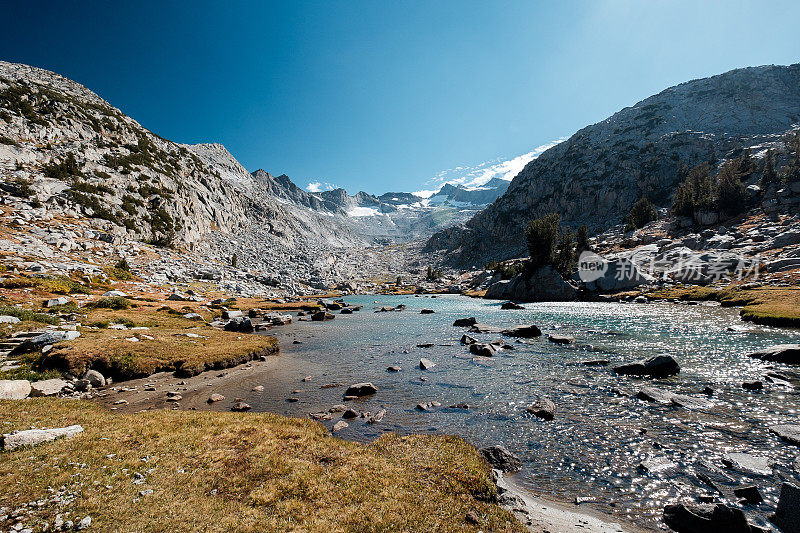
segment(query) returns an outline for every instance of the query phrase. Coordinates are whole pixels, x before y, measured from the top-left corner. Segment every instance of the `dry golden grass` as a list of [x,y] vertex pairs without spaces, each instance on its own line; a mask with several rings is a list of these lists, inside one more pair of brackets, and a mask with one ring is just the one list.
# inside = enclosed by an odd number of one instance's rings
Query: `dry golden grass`
[[[48,487],[66,489],[77,496],[72,503],[60,508],[51,503],[33,510],[30,526],[45,521],[52,524],[57,513],[71,512],[68,518],[77,521],[90,514],[93,530],[104,531],[425,531],[524,531],[511,514],[490,503],[496,493],[488,468],[472,447],[455,437],[386,435],[368,446],[335,439],[317,422],[267,414],[172,411],[154,411],[132,415],[115,415],[88,402],[40,399],[22,402],[0,401],[0,415],[3,431],[82,424],[86,431],[74,438],[0,454],[0,505],[15,509],[22,503],[49,497]],[[136,472],[146,475],[144,484],[132,483]],[[139,491],[150,489],[154,493],[140,497]],[[469,523],[467,513],[479,522]]]
[[[205,370],[225,368],[239,364],[258,356],[275,354],[278,350],[277,339],[269,336],[229,332],[206,326],[201,322],[186,319],[179,315],[157,310],[149,305],[141,307],[117,311],[102,309],[90,311],[85,323],[132,323],[136,326],[145,326],[148,330],[84,329],[78,339],[57,345],[53,350],[41,356],[39,362],[42,367],[55,367],[80,375],[90,368],[96,369],[119,380],[146,376],[159,371],[177,371],[183,375],[195,375]],[[135,338],[139,339],[136,343],[126,339]],[[213,314],[205,311],[206,319]]]
[[649,297],[684,300],[709,300],[718,301],[725,306],[743,306],[740,314],[743,319],[766,325],[795,327],[800,326],[800,287],[761,287],[749,289],[741,289],[734,285],[719,287],[703,287],[695,286],[666,289],[649,293]]

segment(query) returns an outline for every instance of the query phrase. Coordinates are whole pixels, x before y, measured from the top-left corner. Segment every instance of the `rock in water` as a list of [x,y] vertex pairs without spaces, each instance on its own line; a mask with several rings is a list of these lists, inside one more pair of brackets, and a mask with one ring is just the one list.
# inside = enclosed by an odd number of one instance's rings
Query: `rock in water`
[[319,311],[311,314],[311,321],[322,321],[333,320],[336,316],[325,311]]
[[787,443],[800,446],[800,425],[796,424],[783,424],[771,426],[769,429]]
[[434,314],[435,311],[430,309],[422,309],[420,312],[420,314]]
[[548,340],[553,343],[562,345],[571,344],[575,342],[575,338],[570,336],[563,335],[549,334]]
[[760,456],[744,453],[733,452],[725,455],[722,460],[723,464],[731,468],[754,475],[764,476],[768,476],[772,474],[772,465],[775,463],[767,457]]
[[464,345],[469,345],[477,343],[478,341],[474,338],[465,334],[463,334],[460,343]]
[[333,429],[332,427],[332,432],[338,432],[349,427],[348,423],[342,420],[340,420],[334,424]]
[[479,452],[484,459],[493,467],[505,472],[513,472],[517,471],[521,468],[522,464],[521,460],[502,446],[489,446],[480,449]]
[[749,503],[754,504],[762,503],[763,499],[756,485],[747,485],[734,488],[733,493],[739,498],[743,499]]
[[30,381],[25,380],[0,380],[0,400],[20,400],[28,397],[32,390]]
[[513,327],[502,331],[502,335],[511,337],[532,338],[541,336],[542,333],[539,327],[533,324],[528,325],[522,325]]
[[679,533],[751,533],[752,531],[743,512],[739,509],[730,508],[722,504],[700,504],[696,505],[678,504],[665,506],[663,515],[664,521],[669,527]]
[[67,427],[42,430],[43,429],[34,429],[5,434],[2,437],[2,448],[6,450],[12,450],[20,447],[29,446],[33,446],[45,442],[49,442],[61,437],[69,438],[74,436],[83,431],[83,429],[79,424]]
[[680,372],[680,366],[671,356],[659,355],[646,360],[614,367],[614,372],[619,375],[627,375],[659,377],[665,377],[676,374]]
[[784,482],[782,486],[776,511],[771,520],[782,529],[784,533],[800,533],[800,488],[793,484]]
[[470,318],[464,318],[458,319],[454,321],[453,326],[458,327],[468,327],[473,325],[477,323],[477,322],[476,318],[472,317],[468,317]]
[[363,382],[354,384],[348,387],[345,393],[345,396],[354,396],[358,397],[370,395],[376,393],[378,389],[370,382]]
[[419,368],[423,370],[427,370],[432,368],[436,366],[436,363],[435,363],[430,360],[425,358],[421,358],[419,362]]
[[250,405],[243,401],[240,400],[235,402],[233,406],[231,408],[232,411],[236,412],[240,412],[247,411],[251,409]]
[[526,411],[531,414],[544,420],[553,420],[556,408],[554,403],[550,400],[546,398],[542,398],[526,408]]
[[800,344],[783,344],[769,347],[759,351],[748,354],[749,357],[760,359],[766,361],[792,365],[800,365]]
[[636,398],[646,401],[665,404],[671,403],[674,393],[653,387],[644,387],[636,393]]
[[222,401],[226,398],[222,394],[214,393],[212,394],[211,394],[207,401],[209,404],[221,401]]
[[493,345],[484,343],[475,343],[469,345],[469,350],[472,354],[483,357],[492,357],[495,353],[495,349]]
[[501,309],[506,310],[520,310],[524,309],[524,307],[516,302],[509,301],[502,304],[501,305]]

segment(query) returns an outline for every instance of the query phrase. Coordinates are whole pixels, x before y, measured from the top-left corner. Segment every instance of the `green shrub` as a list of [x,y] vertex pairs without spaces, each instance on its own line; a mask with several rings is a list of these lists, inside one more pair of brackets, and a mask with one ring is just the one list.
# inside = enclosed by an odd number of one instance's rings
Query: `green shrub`
[[131,301],[124,297],[117,296],[115,297],[103,297],[96,301],[88,303],[87,306],[96,309],[105,308],[103,309],[122,310],[130,308],[132,304]]
[[47,324],[56,325],[60,324],[60,318],[47,314],[36,312],[29,309],[25,309],[13,306],[0,306],[0,315],[4,315],[16,317],[22,321],[29,321]]
[[75,176],[79,177],[83,175],[81,169],[72,153],[71,153],[58,164],[54,163],[43,166],[43,173],[52,179],[65,180]]

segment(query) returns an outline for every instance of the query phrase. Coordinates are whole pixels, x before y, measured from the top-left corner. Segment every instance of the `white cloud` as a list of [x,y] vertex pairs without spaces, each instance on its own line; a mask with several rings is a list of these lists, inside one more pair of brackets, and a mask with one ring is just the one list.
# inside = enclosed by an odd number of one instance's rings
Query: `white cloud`
[[334,185],[329,183],[324,183],[317,181],[315,182],[311,182],[306,186],[306,190],[310,192],[315,193],[323,191],[334,190],[332,189],[338,188]]
[[[478,165],[471,167],[460,166],[439,172],[435,177],[427,181],[424,185],[429,187],[434,186],[440,187],[446,183],[463,186],[469,189],[478,188],[494,178],[510,181],[531,161],[549,149],[566,139],[562,138],[538,147],[527,153],[508,160],[497,159],[484,162]],[[432,196],[439,189],[431,190],[427,188],[412,194],[425,198]]]

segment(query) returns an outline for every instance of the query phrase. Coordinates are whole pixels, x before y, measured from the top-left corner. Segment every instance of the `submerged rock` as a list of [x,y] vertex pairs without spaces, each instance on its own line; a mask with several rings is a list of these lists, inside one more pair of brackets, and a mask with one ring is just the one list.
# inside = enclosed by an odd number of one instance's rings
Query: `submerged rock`
[[772,465],[775,463],[767,457],[760,456],[744,453],[733,452],[725,455],[722,461],[725,465],[736,470],[747,473],[762,476],[767,476],[772,474]]
[[571,336],[552,334],[548,335],[548,340],[553,343],[562,345],[571,344],[575,342],[575,338]]
[[614,368],[614,372],[619,375],[651,376],[652,377],[665,377],[676,374],[680,372],[680,367],[676,361],[670,356],[664,355],[655,356],[643,361],[621,365]]
[[521,468],[522,464],[521,460],[502,446],[490,446],[479,449],[479,454],[493,467],[505,472],[513,472],[517,471]]

